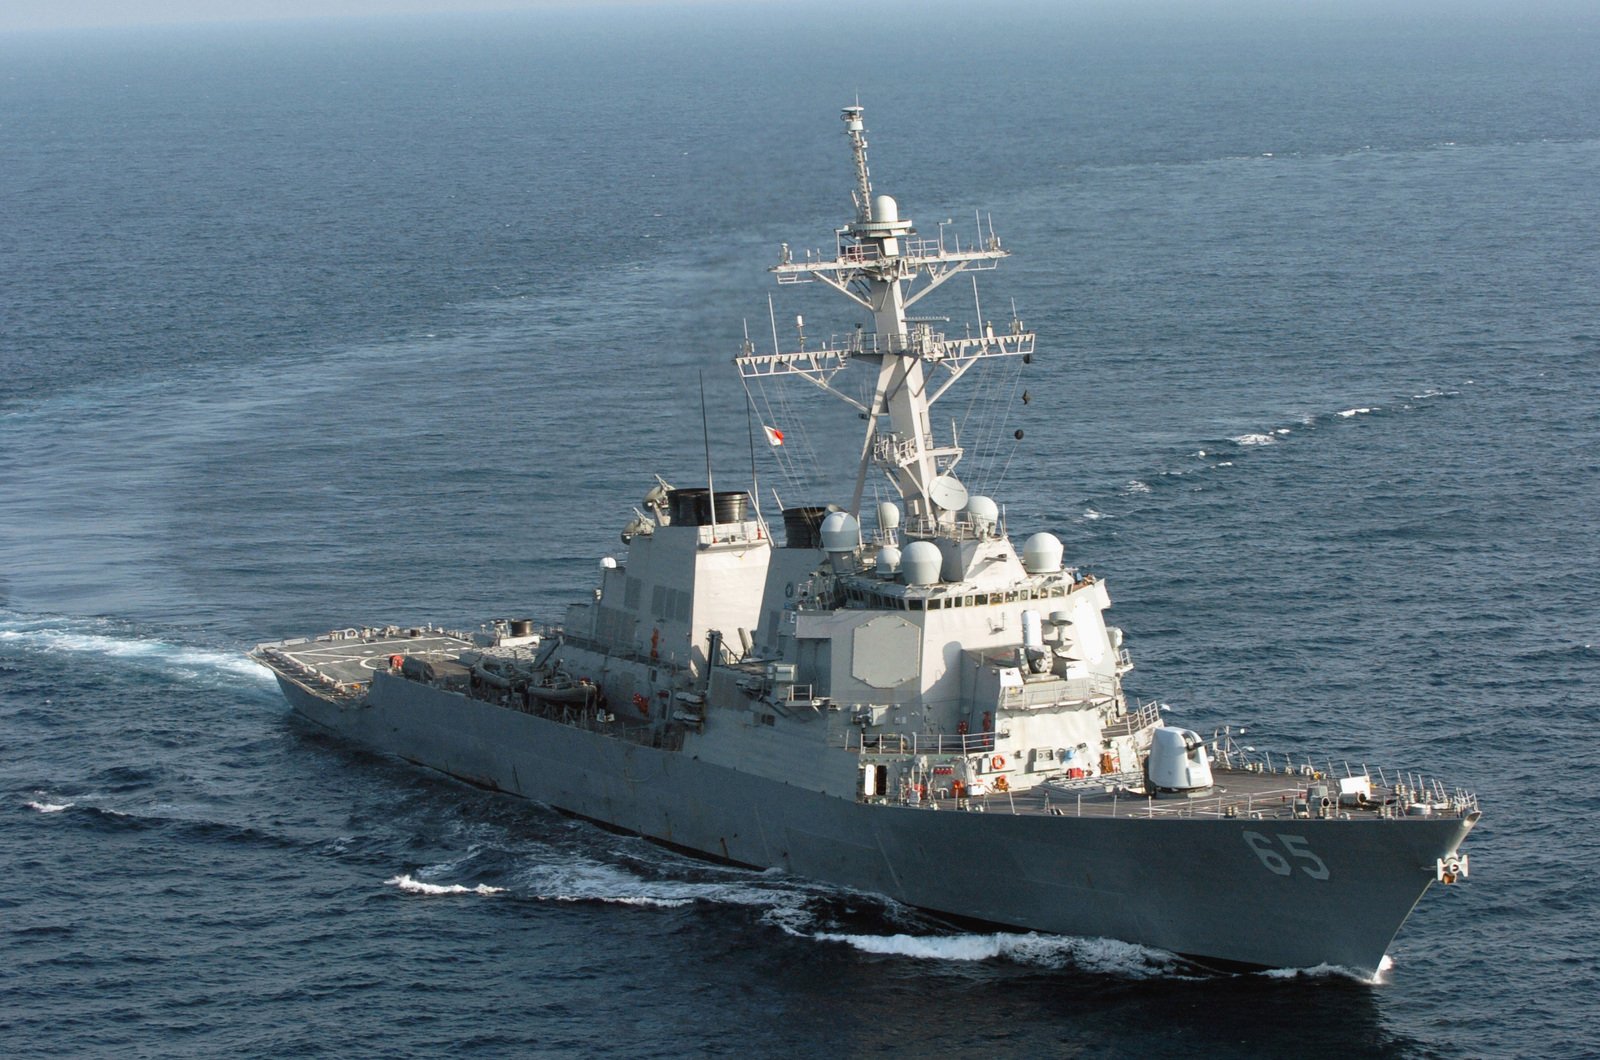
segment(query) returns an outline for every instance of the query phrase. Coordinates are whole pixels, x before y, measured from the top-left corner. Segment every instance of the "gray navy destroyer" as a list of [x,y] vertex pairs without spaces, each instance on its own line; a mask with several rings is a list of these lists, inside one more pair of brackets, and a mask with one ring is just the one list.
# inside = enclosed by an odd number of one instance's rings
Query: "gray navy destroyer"
[[[1480,816],[1475,795],[1414,774],[1254,754],[1226,730],[1208,736],[1164,724],[1159,707],[1125,695],[1122,681],[1133,666],[1119,630],[1106,624],[1107,583],[1064,563],[1062,541],[1039,531],[1014,548],[1000,505],[961,483],[959,439],[936,431],[929,409],[971,372],[1001,358],[1031,358],[1036,337],[1016,319],[998,329],[980,320],[954,335],[907,311],[956,275],[994,268],[1007,253],[990,230],[969,243],[920,236],[892,197],[873,193],[861,107],[842,113],[854,160],[854,214],[826,252],[780,253],[778,283],[822,282],[856,305],[864,320],[841,338],[795,348],[761,353],[747,339],[735,362],[746,386],[797,377],[856,407],[864,432],[840,445],[845,462],[860,459],[849,504],[782,508],[782,544],[747,491],[677,488],[658,478],[624,529],[625,559],[605,558],[593,596],[571,606],[559,627],[499,619],[475,631],[367,626],[257,646],[252,656],[273,671],[294,711],[340,735],[441,772],[711,857],[874,892],[937,914],[1024,930],[1125,940],[1218,967],[1295,968],[1334,965],[1370,975],[1427,887],[1464,878],[1470,866],[1458,848]],[[867,481],[882,474],[897,499],[862,510]]]

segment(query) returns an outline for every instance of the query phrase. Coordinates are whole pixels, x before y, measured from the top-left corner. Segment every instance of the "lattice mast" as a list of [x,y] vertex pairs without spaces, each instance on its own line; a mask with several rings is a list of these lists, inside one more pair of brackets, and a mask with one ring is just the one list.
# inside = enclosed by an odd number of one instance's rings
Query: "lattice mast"
[[[932,529],[949,524],[966,502],[966,491],[951,472],[963,455],[952,423],[946,443],[936,443],[929,410],[970,367],[987,358],[1031,354],[1035,337],[1014,318],[1001,334],[981,319],[961,337],[948,337],[929,321],[908,318],[907,310],[956,274],[995,268],[1007,254],[991,230],[963,248],[958,237],[947,247],[943,223],[936,239],[919,238],[909,219],[900,219],[894,198],[872,193],[862,107],[850,106],[842,114],[854,156],[856,220],[836,230],[836,253],[831,259],[813,251],[797,262],[784,244],[780,263],[771,269],[780,284],[821,281],[872,314],[872,331],[857,325],[854,334],[807,350],[802,328],[798,349],[757,355],[749,341],[736,361],[746,380],[797,374],[861,411],[867,424],[851,511],[859,516],[867,469],[873,462],[882,467],[905,501],[912,526]],[[834,377],[854,360],[877,367],[872,397],[866,404],[834,385]]]

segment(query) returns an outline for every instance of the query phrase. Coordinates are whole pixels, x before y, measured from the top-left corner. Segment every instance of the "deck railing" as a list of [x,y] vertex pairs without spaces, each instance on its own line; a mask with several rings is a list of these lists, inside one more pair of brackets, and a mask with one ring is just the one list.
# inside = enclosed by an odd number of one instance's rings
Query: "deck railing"
[[871,733],[857,731],[846,733],[845,749],[862,754],[940,754],[959,755],[988,753],[994,751],[997,735],[1008,735],[989,732],[970,734],[922,733]]

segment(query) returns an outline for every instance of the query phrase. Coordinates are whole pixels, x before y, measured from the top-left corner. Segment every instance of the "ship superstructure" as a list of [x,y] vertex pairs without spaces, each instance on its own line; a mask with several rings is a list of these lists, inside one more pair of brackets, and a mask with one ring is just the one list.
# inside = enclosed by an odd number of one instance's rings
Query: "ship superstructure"
[[[855,407],[864,433],[839,448],[857,467],[849,504],[784,508],[781,546],[746,492],[655,483],[623,531],[626,558],[602,560],[599,587],[554,629],[503,621],[473,632],[368,627],[257,648],[299,712],[342,733],[439,770],[721,858],[883,892],[919,907],[1008,926],[1125,939],[1215,963],[1266,966],[1338,964],[1370,972],[1426,886],[1466,875],[1458,846],[1479,816],[1475,797],[1420,778],[1302,760],[1258,761],[1227,739],[1164,726],[1155,705],[1129,701],[1121,681],[1132,665],[1120,631],[1106,624],[1106,583],[1065,564],[1062,541],[1038,531],[1015,550],[999,503],[962,485],[960,438],[936,433],[931,408],[970,372],[995,359],[1032,357],[1036,337],[1015,319],[997,329],[981,319],[956,336],[907,311],[954,276],[994,268],[1007,254],[991,229],[967,245],[920,237],[893,198],[872,189],[862,109],[843,110],[855,170],[854,218],[837,231],[831,253],[780,254],[778,283],[825,283],[857,306],[865,320],[843,338],[760,354],[748,340],[735,361],[746,384],[801,379]],[[861,510],[875,468],[898,499]],[[871,383],[860,391],[841,386],[847,372]]]

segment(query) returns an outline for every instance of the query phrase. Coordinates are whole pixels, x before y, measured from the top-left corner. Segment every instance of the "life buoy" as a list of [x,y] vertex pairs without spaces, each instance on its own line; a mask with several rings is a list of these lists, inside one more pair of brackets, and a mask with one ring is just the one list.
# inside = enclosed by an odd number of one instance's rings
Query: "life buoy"
[[992,757],[990,764],[991,769],[996,771],[1003,770],[1006,765],[1006,758],[1002,755],[997,754]]
[[964,736],[968,733],[969,729],[968,723],[964,720],[958,722],[957,729],[958,735]]
[[404,656],[399,654],[392,654],[389,658],[389,662],[391,669],[399,669],[403,666]]

